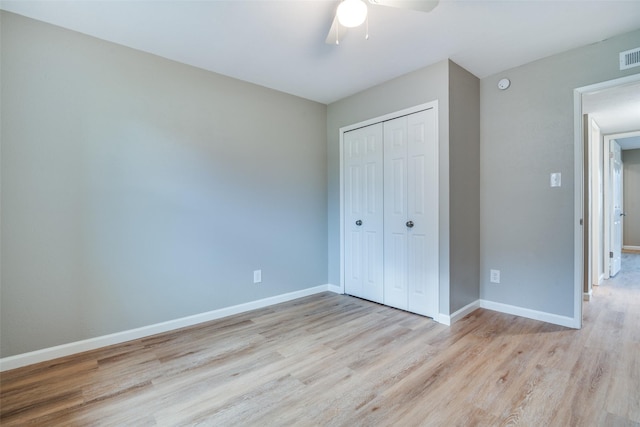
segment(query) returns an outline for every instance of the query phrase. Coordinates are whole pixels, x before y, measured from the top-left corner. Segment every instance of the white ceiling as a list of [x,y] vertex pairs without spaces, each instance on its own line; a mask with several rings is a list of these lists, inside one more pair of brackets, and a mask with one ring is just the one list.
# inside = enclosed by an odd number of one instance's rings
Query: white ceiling
[[1,0],[0,8],[174,60],[323,103],[330,103],[400,75],[449,58],[481,78],[544,57],[640,28],[640,1],[601,0],[597,1],[579,0],[560,1],[544,0],[443,0],[430,14],[379,6],[370,7],[369,40],[364,40],[364,28],[351,29],[339,47],[324,43],[337,3],[335,0],[259,0],[253,1],[179,0],[147,1],[135,0]]
[[640,149],[640,136],[635,136],[637,137],[631,137],[621,138],[616,140],[620,145],[622,150],[636,149]]

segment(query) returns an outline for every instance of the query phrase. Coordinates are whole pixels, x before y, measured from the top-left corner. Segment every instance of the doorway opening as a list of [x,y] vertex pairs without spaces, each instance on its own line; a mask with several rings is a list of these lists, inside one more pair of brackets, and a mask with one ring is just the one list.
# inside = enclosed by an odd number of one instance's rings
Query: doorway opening
[[[623,196],[621,192],[617,212],[613,204],[612,178],[614,166],[610,159],[611,146],[619,141],[624,141],[625,148],[631,150],[635,149],[635,136],[640,150],[640,74],[575,89],[574,93],[575,159],[575,208],[576,216],[575,237],[575,312],[580,324],[582,317],[582,301],[590,299],[593,285],[598,285],[611,274],[610,266],[615,265],[614,242],[615,238],[614,217],[618,218],[620,247],[624,241],[621,230],[624,226],[624,218]],[[619,169],[620,187],[624,186],[622,170]]]

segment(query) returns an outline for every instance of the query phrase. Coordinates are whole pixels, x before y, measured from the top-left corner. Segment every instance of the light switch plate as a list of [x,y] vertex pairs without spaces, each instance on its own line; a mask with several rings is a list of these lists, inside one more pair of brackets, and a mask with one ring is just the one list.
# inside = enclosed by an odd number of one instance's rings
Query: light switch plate
[[561,173],[557,172],[559,173],[551,173],[550,178],[550,186],[553,187],[560,187],[561,185]]
[[262,282],[261,271],[262,270],[255,270],[253,273],[254,283],[260,283]]

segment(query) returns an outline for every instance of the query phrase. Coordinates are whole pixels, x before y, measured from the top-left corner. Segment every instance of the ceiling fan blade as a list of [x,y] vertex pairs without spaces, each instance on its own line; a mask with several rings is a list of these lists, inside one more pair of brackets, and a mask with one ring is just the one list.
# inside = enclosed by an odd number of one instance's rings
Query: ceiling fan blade
[[385,6],[406,9],[408,9],[425,12],[429,12],[437,6],[439,2],[438,0],[367,0],[373,5]]
[[331,44],[335,45],[339,43],[343,39],[346,32],[347,28],[340,24],[336,15],[333,20],[332,24],[325,41],[326,44]]

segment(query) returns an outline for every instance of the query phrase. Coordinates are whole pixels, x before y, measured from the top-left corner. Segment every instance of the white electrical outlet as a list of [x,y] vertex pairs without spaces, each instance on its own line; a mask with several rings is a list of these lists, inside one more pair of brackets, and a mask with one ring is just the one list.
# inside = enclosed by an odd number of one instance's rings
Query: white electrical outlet
[[491,269],[490,272],[490,282],[495,283],[500,283],[500,270]]
[[261,283],[262,281],[261,274],[261,270],[255,270],[253,273],[254,284],[255,283]]

